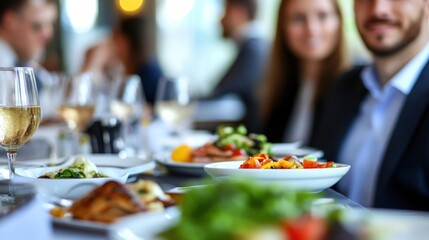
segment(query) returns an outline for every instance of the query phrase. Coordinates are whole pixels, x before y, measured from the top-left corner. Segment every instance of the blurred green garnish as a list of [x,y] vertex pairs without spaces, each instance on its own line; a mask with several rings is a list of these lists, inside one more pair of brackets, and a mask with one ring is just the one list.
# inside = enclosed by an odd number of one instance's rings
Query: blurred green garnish
[[227,181],[192,190],[186,193],[182,200],[180,205],[181,213],[181,218],[177,225],[163,233],[161,237],[166,239],[187,240],[216,240],[220,239],[224,240],[235,239],[239,236],[245,235],[254,230],[269,226],[276,226],[283,221],[296,218],[305,213],[310,211],[311,203],[321,194],[314,194],[306,191],[286,190],[282,186],[274,185],[261,185],[255,182],[245,179]]
[[220,125],[217,130],[218,139],[215,143],[217,147],[223,148],[228,145],[232,145],[239,149],[243,149],[249,156],[259,153],[263,153],[270,154],[271,152],[271,143],[267,142],[266,136],[262,134],[256,134],[252,133],[248,134],[246,127],[244,125],[240,125],[235,128],[230,126]]

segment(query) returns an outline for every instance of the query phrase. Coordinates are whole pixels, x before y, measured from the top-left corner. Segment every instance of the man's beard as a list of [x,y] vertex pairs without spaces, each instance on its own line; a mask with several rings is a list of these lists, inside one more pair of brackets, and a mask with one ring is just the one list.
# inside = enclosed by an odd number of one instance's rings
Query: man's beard
[[[394,45],[390,47],[386,48],[380,48],[372,46],[363,36],[362,39],[367,48],[376,56],[381,57],[385,57],[393,55],[401,51],[407,47],[411,43],[420,35],[422,18],[423,18],[423,11],[420,15],[415,21],[411,22],[410,27],[406,31],[402,39]],[[372,19],[368,22],[389,22],[389,20],[381,19]],[[382,41],[385,36],[379,36],[378,40]]]

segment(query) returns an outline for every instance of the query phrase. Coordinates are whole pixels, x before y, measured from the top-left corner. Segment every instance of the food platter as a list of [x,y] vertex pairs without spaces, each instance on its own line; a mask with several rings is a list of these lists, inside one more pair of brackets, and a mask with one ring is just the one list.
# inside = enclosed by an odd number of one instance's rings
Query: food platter
[[[186,162],[176,162],[171,159],[171,152],[167,151],[155,155],[155,161],[162,166],[166,168],[170,172],[188,175],[199,176],[207,176],[206,172],[204,170],[204,166],[208,163]],[[291,143],[273,144],[272,154],[276,156],[295,155],[299,157],[307,155],[312,155],[315,157],[319,158],[323,157],[323,151],[314,148],[304,147],[299,147],[299,142]]]
[[22,182],[31,183],[35,185],[41,193],[60,198],[73,199],[80,198],[94,188],[110,180],[115,180],[124,183],[127,181],[129,174],[123,169],[107,167],[99,167],[98,171],[108,176],[103,178],[83,178],[61,179],[38,178],[48,172],[55,171],[61,169],[61,165],[56,167],[30,168],[16,168],[16,182]]
[[170,207],[163,211],[153,212],[144,212],[136,214],[130,215],[121,219],[114,223],[102,223],[89,221],[85,221],[74,219],[70,217],[66,217],[62,218],[52,217],[52,221],[55,226],[59,226],[63,227],[89,230],[102,231],[107,231],[111,235],[113,239],[126,239],[121,237],[121,236],[126,229],[132,228],[133,232],[142,235],[146,233],[139,232],[143,230],[149,234],[154,234],[155,227],[164,229],[169,222],[175,220],[179,217],[179,212],[178,208],[173,206],[174,207]]
[[[126,159],[121,158],[116,154],[84,154],[82,156],[94,163],[98,167],[107,167],[124,169],[129,175],[133,175],[141,173],[145,171],[152,170],[155,166],[155,162],[151,159],[144,159],[135,157],[125,158]],[[15,161],[16,169],[21,168],[25,169],[35,167],[44,167],[53,160],[45,158],[46,159],[38,159],[22,161]],[[56,161],[58,162],[62,162],[60,161],[67,160],[60,165],[63,166],[69,164],[79,155],[69,156],[71,157],[61,158]]]
[[207,163],[186,163],[176,162],[172,160],[170,156],[170,152],[165,152],[163,153],[157,154],[155,157],[155,161],[162,166],[166,168],[169,172],[188,175],[199,176],[205,176],[206,174],[204,170],[204,165]]
[[330,168],[298,169],[239,169],[239,167],[244,161],[235,161],[233,162],[221,162],[208,164],[203,167],[205,171],[216,180],[222,181],[223,180],[240,177],[243,178],[251,178],[261,182],[270,184],[273,183],[277,183],[291,189],[305,189],[317,192],[321,191],[332,186],[342,178],[350,169],[350,165],[342,164],[336,164],[336,167]]
[[154,212],[131,215],[122,219],[108,227],[109,233],[109,239],[119,240],[138,239],[142,240],[147,239],[153,239],[162,231],[173,225],[180,217],[180,212],[178,207],[168,207],[165,211],[159,212]]

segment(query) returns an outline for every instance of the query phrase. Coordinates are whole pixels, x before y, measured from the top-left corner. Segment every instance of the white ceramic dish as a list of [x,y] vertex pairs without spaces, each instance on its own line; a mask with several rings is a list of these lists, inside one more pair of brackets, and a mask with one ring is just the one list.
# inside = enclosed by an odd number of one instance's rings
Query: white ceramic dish
[[98,171],[108,176],[107,178],[60,179],[54,179],[38,178],[46,173],[59,170],[61,166],[55,167],[33,168],[16,168],[16,182],[27,182],[35,185],[42,194],[46,194],[60,198],[73,199],[81,198],[87,193],[96,187],[102,185],[105,181],[114,180],[124,183],[127,181],[129,174],[124,169],[103,167],[97,167]]
[[265,183],[274,183],[283,185],[291,189],[305,189],[317,192],[323,190],[332,186],[336,183],[349,171],[350,167],[349,165],[341,164],[336,164],[337,167],[331,168],[299,169],[239,169],[240,164],[244,161],[236,161],[232,162],[227,162],[211,163],[204,166],[205,171],[216,180],[223,180],[238,177],[243,177],[252,178]]
[[[177,207],[168,207],[165,211],[149,212],[144,212],[127,216],[114,223],[101,223],[74,219],[69,217],[59,218],[52,217],[52,221],[55,225],[80,229],[101,231],[105,231],[112,237],[109,239],[131,239],[129,238],[121,238],[123,233],[131,230],[137,234],[143,235],[151,233],[153,236],[170,225],[166,224],[172,224],[179,218],[179,211]],[[146,230],[142,233],[140,229]],[[130,237],[129,232],[126,236]]]
[[168,228],[177,222],[180,216],[180,210],[176,207],[168,207],[165,211],[161,212],[156,212],[137,214],[128,216],[121,219],[112,225],[109,229],[109,239],[118,240],[127,240],[131,239],[136,240],[150,240],[155,239],[158,234],[164,230]]
[[363,210],[349,209],[347,213],[343,215],[343,224],[349,232],[354,233],[356,237],[355,239],[375,239],[398,240],[406,239],[410,240],[427,239],[429,235],[429,215],[427,212],[423,212],[399,210],[375,209]]
[[[92,162],[98,167],[105,167],[120,168],[125,170],[130,175],[134,175],[146,171],[154,169],[156,164],[152,159],[132,158],[128,158],[124,159],[120,158],[117,154],[85,154],[81,156],[83,156]],[[15,162],[16,168],[25,168],[38,166],[41,167],[52,161],[49,159],[34,159],[36,160],[17,161]],[[78,155],[68,157],[66,162],[62,163],[61,166],[66,166],[71,164]],[[60,162],[64,159],[59,157],[58,162]]]
[[[155,156],[155,161],[166,168],[171,172],[182,174],[198,176],[206,176],[206,172],[204,170],[204,166],[209,163],[182,163],[173,161],[170,156],[172,154],[169,152],[163,152]],[[295,155],[298,157],[302,157],[306,155],[312,155],[318,158],[322,158],[324,154],[323,151],[316,149],[307,147],[297,148],[300,144],[300,142],[295,142],[293,143],[285,143],[273,144],[272,148],[272,152],[273,156],[278,157],[283,157],[289,155]]]
[[158,154],[155,157],[155,161],[159,164],[163,166],[170,172],[188,175],[199,176],[206,176],[206,174],[204,170],[204,165],[207,163],[182,163],[173,161],[170,156],[170,152],[166,153]]

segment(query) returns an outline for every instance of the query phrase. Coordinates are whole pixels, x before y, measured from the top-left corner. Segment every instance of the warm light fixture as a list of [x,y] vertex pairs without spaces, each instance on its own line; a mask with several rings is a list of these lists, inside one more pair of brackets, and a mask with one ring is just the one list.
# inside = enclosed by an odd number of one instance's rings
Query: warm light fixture
[[117,4],[121,12],[122,12],[126,14],[134,14],[139,12],[142,8],[144,4],[144,0],[117,0]]

